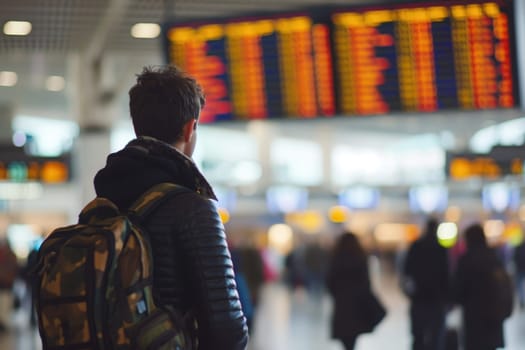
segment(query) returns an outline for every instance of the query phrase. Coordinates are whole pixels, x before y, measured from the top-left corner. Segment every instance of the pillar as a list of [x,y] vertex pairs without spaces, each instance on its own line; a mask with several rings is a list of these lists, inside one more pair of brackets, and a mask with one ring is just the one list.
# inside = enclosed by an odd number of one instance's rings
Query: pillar
[[10,143],[12,138],[12,132],[13,132],[11,123],[13,119],[14,113],[14,108],[9,104],[0,104],[0,144]]
[[103,74],[105,70],[101,68],[105,61],[99,61],[88,60],[83,56],[77,55],[71,57],[69,69],[72,87],[71,86],[72,113],[79,124],[80,132],[73,149],[73,174],[79,193],[78,211],[87,203],[95,197],[93,179],[99,169],[105,165],[106,158],[111,151],[111,129],[120,116],[115,94],[109,86],[108,77]]
[[273,123],[262,121],[250,121],[247,126],[247,132],[256,140],[258,148],[258,156],[262,171],[261,178],[257,185],[257,191],[266,191],[264,190],[273,183],[273,177],[271,163],[271,140],[277,137],[278,131],[276,127]]

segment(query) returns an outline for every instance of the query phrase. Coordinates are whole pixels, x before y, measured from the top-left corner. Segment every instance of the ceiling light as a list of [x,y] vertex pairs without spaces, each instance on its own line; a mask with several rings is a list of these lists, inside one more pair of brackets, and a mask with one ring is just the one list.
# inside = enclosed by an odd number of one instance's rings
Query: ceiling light
[[131,35],[135,38],[143,38],[150,39],[158,37],[161,31],[161,29],[159,25],[155,23],[138,23],[134,25],[133,25],[131,29]]
[[30,22],[24,21],[8,21],[4,24],[3,31],[4,29],[4,34],[9,35],[15,35],[22,36],[27,35],[31,32],[32,26]]
[[64,89],[65,85],[65,79],[61,76],[49,76],[46,80],[45,85],[47,90],[52,91],[61,91]]
[[16,85],[17,81],[17,75],[15,72],[7,71],[0,71],[0,86],[8,86],[8,87]]

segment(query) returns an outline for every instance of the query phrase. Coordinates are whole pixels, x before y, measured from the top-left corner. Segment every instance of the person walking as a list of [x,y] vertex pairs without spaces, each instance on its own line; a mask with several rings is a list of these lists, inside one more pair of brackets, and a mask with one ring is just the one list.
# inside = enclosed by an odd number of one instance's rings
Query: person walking
[[521,309],[525,309],[525,239],[519,245],[515,247],[513,255],[513,260],[515,268],[515,281],[516,289],[518,296],[519,304]]
[[438,221],[430,217],[427,221],[425,230],[422,236],[411,245],[406,256],[403,268],[403,277],[404,290],[410,300],[410,315],[412,339],[412,350],[442,350],[445,342],[445,323],[450,291],[449,287],[450,283],[448,255],[446,249],[439,244],[437,237]]
[[387,312],[371,290],[368,268],[368,257],[354,233],[346,232],[340,236],[335,245],[327,271],[326,286],[334,302],[331,329],[332,338],[341,340],[346,350],[354,350],[357,338],[361,334],[371,332],[384,317]]
[[464,350],[494,350],[504,346],[503,321],[506,316],[500,317],[499,314],[503,314],[507,311],[500,311],[500,302],[509,303],[500,298],[500,293],[506,289],[511,288],[509,283],[502,285],[492,280],[492,271],[505,271],[503,264],[494,250],[488,246],[483,228],[478,224],[474,224],[465,229],[465,237],[467,249],[466,253],[460,257],[454,277],[454,293],[456,302],[461,305],[463,317],[464,345]]
[[227,246],[224,227],[213,202],[216,197],[211,187],[191,158],[196,144],[200,113],[205,103],[204,93],[196,81],[175,66],[146,67],[137,77],[136,83],[129,91],[129,107],[135,133],[137,138],[131,141],[121,150],[108,156],[106,165],[95,175],[94,183],[97,196],[110,199],[123,212],[146,191],[155,185],[166,182],[181,185],[189,190],[166,199],[149,216],[143,226],[150,239],[154,259],[153,290],[157,304],[170,306],[194,317],[199,350],[241,350],[247,348],[248,332],[236,285],[231,256]]
[[13,286],[19,271],[17,257],[13,251],[6,236],[0,236],[0,333],[7,331],[12,313],[13,297]]

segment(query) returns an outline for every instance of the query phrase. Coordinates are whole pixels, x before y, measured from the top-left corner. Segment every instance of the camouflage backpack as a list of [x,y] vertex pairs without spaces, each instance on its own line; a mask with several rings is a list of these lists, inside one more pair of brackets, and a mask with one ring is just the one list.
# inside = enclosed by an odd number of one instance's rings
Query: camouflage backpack
[[122,349],[139,350],[146,349],[173,350],[191,349],[191,340],[188,335],[183,317],[171,308],[155,306],[152,293],[153,271],[152,253],[147,237],[138,225],[164,199],[185,191],[184,187],[164,183],[155,186],[140,197],[124,216],[110,200],[103,198],[95,198],[80,212],[78,224],[56,229],[43,243],[39,251],[39,262],[37,268],[35,302],[39,323],[40,334],[44,349],[89,349],[93,350]]

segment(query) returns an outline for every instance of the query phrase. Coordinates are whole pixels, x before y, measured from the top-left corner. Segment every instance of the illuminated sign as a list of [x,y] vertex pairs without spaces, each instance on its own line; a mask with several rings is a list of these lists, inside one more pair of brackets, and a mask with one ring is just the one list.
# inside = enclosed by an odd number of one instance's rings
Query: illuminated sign
[[300,211],[306,209],[308,204],[308,191],[304,188],[289,186],[274,186],[267,189],[266,194],[266,201],[268,209],[270,213],[287,213]]
[[487,154],[479,154],[465,153],[461,154],[447,153],[446,172],[449,177],[454,180],[465,180],[474,177],[478,177],[492,179],[496,179],[502,176],[507,175],[521,176],[525,174],[523,170],[525,159],[525,148],[522,146],[496,146]]
[[71,177],[70,172],[70,155],[68,154],[58,157],[37,157],[26,154],[22,148],[13,147],[12,145],[0,145],[0,181],[13,182],[31,182],[54,183],[63,183],[69,181]]
[[14,161],[8,162],[0,161],[0,181],[4,180],[17,182],[30,181],[37,181],[47,183],[61,183],[69,181],[70,175],[69,164],[63,160],[53,159],[33,159],[35,160],[23,161]]
[[351,209],[373,209],[377,207],[379,203],[380,195],[379,190],[374,188],[363,186],[357,186],[346,189],[339,194],[339,204],[347,207]]
[[202,122],[237,119],[246,120],[279,117],[295,117],[312,118],[321,115],[334,115],[335,106],[329,27],[325,24],[317,24],[307,15],[300,14],[276,17],[263,17],[202,24],[177,24],[169,27],[166,31],[169,61],[181,66],[198,80],[203,87],[207,97],[206,106],[201,115]]
[[243,120],[277,118],[312,118],[321,116],[382,114],[396,111],[429,112],[447,109],[474,109],[511,108],[517,104],[513,75],[513,55],[511,43],[512,11],[503,1],[479,1],[473,0],[430,4],[392,5],[371,8],[356,7],[341,9],[327,8],[310,10],[295,14],[238,18],[203,22],[171,23],[164,26],[167,60],[185,69],[202,84],[207,96],[207,103],[201,117],[204,123],[226,120]]
[[423,186],[418,186],[410,188],[408,195],[410,210],[415,213],[426,213],[426,214],[442,212],[446,210],[448,203],[448,191],[446,187],[438,185],[427,185]]
[[501,213],[508,209],[514,210],[518,209],[520,202],[520,191],[518,186],[510,186],[506,183],[502,182],[498,183],[497,182],[483,186],[482,193],[482,199],[483,207],[487,210]]
[[509,33],[509,12],[498,2],[464,2],[454,4],[433,5],[427,6],[419,4],[406,7],[360,11],[342,11],[333,15],[336,68],[338,84],[339,109],[345,114],[379,114],[397,110],[430,112],[442,109],[462,109],[509,108],[515,105]]

